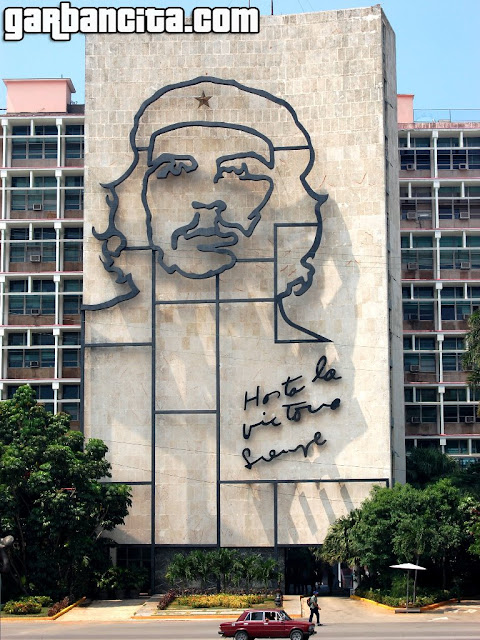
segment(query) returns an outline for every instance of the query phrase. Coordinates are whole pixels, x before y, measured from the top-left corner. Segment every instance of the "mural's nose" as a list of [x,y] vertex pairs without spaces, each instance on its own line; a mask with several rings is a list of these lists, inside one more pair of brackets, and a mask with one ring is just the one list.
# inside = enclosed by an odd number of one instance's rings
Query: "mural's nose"
[[201,227],[209,226],[213,226],[217,218],[226,208],[226,203],[221,200],[214,200],[216,201],[208,202],[192,201],[191,205],[195,212],[199,214],[200,218],[199,223]]

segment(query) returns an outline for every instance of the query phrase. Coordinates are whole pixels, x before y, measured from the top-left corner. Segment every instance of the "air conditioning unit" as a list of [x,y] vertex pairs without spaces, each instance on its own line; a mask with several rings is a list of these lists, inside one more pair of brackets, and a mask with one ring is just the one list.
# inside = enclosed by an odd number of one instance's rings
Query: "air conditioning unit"
[[30,310],[30,314],[33,315],[39,315],[41,314],[41,310],[37,308],[33,308]]
[[470,219],[470,213],[467,211],[461,211],[459,214],[459,219]]
[[417,424],[420,423],[420,418],[418,417],[411,417],[409,421],[413,424]]
[[466,170],[468,169],[468,165],[465,163],[459,163],[458,168],[460,170]]
[[39,203],[35,203],[32,205],[32,209],[35,211],[42,211],[43,209],[43,205]]
[[471,266],[470,262],[460,262],[460,269],[463,270],[468,270],[472,267]]
[[39,361],[31,361],[29,366],[31,367],[29,368],[38,368],[40,365]]
[[407,270],[417,270],[418,268],[418,263],[413,262],[409,262],[408,264],[407,262]]
[[415,165],[413,164],[407,164],[406,166],[406,170],[409,171],[415,170]]
[[41,262],[41,255],[39,254],[34,254],[30,255],[30,262]]
[[464,422],[467,423],[474,423],[475,421],[475,417],[473,416],[467,416],[464,418]]
[[406,219],[409,220],[417,220],[417,212],[409,211],[411,212],[407,212]]
[[409,369],[411,373],[416,373],[420,372],[420,368],[419,365],[410,365]]

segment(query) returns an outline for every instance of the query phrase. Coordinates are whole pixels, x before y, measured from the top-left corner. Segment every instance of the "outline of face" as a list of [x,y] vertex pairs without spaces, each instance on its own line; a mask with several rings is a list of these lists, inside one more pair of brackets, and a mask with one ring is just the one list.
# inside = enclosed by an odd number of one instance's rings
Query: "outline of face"
[[[222,273],[236,265],[237,257],[231,248],[239,243],[239,233],[246,238],[251,237],[274,190],[274,180],[264,173],[251,173],[247,163],[253,161],[272,171],[274,165],[274,152],[272,142],[257,131],[240,125],[225,125],[221,127],[216,123],[185,122],[172,125],[152,134],[148,157],[148,168],[143,178],[142,201],[146,215],[147,236],[149,245],[158,254],[158,262],[168,274],[176,273],[192,279],[206,278]],[[215,167],[202,166],[209,154],[196,151],[196,157],[186,154],[162,153],[162,137],[173,130],[201,127],[212,131],[212,135],[225,127],[254,136],[256,140],[245,138],[248,144],[261,141],[265,143],[268,157],[252,150],[236,152],[215,157]],[[174,202],[175,210],[178,201],[185,205],[181,212],[185,211],[186,223],[176,228],[170,237],[154,233],[156,217],[152,212],[155,207],[152,182],[156,178],[161,180],[183,178],[180,183],[184,188],[186,177],[197,170],[210,172],[209,177],[194,189],[199,189],[203,196],[201,200],[193,199],[181,192]],[[231,180],[234,175],[238,177],[237,188],[241,187],[243,181],[264,182],[266,188],[263,196],[257,193],[259,201],[253,209],[238,215],[231,193],[228,202],[211,193],[220,191],[228,192],[228,188],[221,191],[221,180],[228,175]],[[195,264],[187,270],[178,264],[177,260],[182,261],[182,253],[176,250],[185,247],[194,248]],[[204,265],[213,252],[224,263],[218,266]],[[155,156],[155,146],[159,142],[159,155]]]
[[[128,286],[128,291],[100,304],[84,305],[83,309],[96,310],[110,308],[124,301],[134,298],[140,291],[134,280],[132,273],[126,273],[114,262],[128,246],[127,238],[121,229],[116,225],[116,215],[119,205],[118,186],[128,178],[139,164],[141,152],[148,152],[148,167],[152,166],[153,143],[158,134],[185,126],[214,126],[242,130],[257,136],[266,142],[272,152],[267,167],[274,168],[274,150],[308,150],[309,159],[298,177],[304,190],[315,202],[314,209],[316,223],[307,225],[316,227],[315,239],[299,260],[304,272],[287,283],[283,291],[274,290],[275,304],[285,322],[292,327],[309,336],[309,342],[329,342],[330,340],[300,325],[289,319],[284,307],[284,300],[291,295],[301,296],[311,287],[315,271],[313,261],[320,245],[322,233],[321,205],[328,199],[327,195],[318,193],[309,185],[307,178],[312,170],[315,160],[315,153],[309,133],[300,121],[293,107],[285,100],[263,90],[247,86],[231,79],[224,79],[206,75],[162,87],[142,103],[134,118],[134,123],[129,136],[133,157],[131,164],[118,179],[100,185],[108,191],[106,201],[109,208],[108,227],[102,232],[98,232],[92,226],[92,234],[98,240],[102,241],[102,252],[101,261],[106,271],[115,275],[115,283]],[[286,124],[290,126],[292,135],[301,134],[302,142],[297,144],[282,146],[274,146],[269,138],[258,131],[244,125],[221,122],[191,121],[163,127],[150,134],[150,145],[143,126],[148,125],[149,117],[143,118],[149,107],[172,92],[198,86],[200,91],[205,84],[228,87],[246,97],[254,96],[256,100],[262,99],[279,107],[287,113]],[[190,278],[204,278],[219,274],[221,270],[212,270],[203,274],[182,274]],[[147,213],[146,187],[142,192],[142,203]],[[229,249],[225,246],[219,246],[215,252],[228,254]],[[110,248],[109,242],[115,239],[115,248]],[[251,235],[256,225],[253,224],[248,229]],[[160,265],[162,249],[158,249]],[[230,251],[231,259],[236,261],[235,255]],[[293,226],[301,226],[305,223],[293,223]],[[234,263],[225,266],[223,270],[232,267]],[[150,249],[154,240],[149,237]],[[188,233],[191,229],[183,229],[183,233]],[[167,265],[162,265],[168,273]]]

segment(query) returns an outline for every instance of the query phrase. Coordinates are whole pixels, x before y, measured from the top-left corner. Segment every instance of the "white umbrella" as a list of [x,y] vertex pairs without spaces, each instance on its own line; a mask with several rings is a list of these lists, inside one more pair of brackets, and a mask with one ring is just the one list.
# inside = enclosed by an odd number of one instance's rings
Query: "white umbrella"
[[390,568],[393,568],[407,570],[407,584],[406,607],[406,611],[408,611],[408,602],[409,580],[409,571],[412,569],[416,571],[419,570],[427,570],[424,567],[410,563],[400,563],[402,564],[394,565],[390,565]]

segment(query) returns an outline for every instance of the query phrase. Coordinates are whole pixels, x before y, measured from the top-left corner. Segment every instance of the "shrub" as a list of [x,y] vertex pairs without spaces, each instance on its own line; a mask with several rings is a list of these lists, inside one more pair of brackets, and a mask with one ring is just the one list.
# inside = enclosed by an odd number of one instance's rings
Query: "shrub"
[[54,604],[48,611],[48,616],[50,617],[55,615],[70,605],[70,598],[67,596],[62,600]]
[[20,615],[37,614],[41,612],[42,606],[41,604],[33,599],[23,599],[25,600],[14,601],[10,601],[5,604],[3,611],[8,614],[16,615]]
[[222,593],[211,595],[200,595],[182,596],[177,598],[176,603],[182,606],[187,606],[191,608],[218,608],[243,609],[262,602],[266,599],[264,595],[234,595]]

